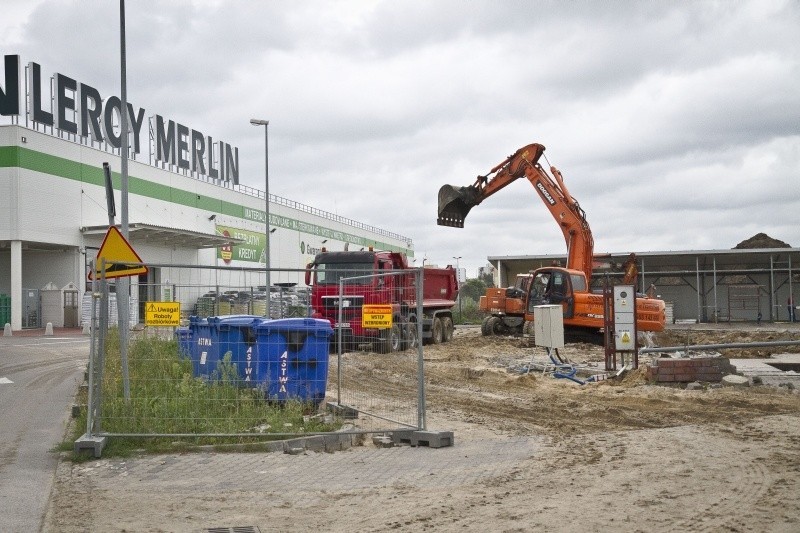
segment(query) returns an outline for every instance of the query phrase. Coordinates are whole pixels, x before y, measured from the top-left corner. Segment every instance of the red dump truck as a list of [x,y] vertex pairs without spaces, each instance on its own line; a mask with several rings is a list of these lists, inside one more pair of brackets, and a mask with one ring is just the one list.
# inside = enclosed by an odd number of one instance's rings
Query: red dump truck
[[[311,287],[310,303],[312,318],[328,319],[335,331],[334,342],[341,341],[343,350],[355,349],[364,344],[371,344],[376,351],[385,353],[415,348],[419,343],[418,324],[422,325],[422,341],[426,343],[441,343],[451,340],[454,329],[452,311],[458,292],[456,272],[452,266],[422,269],[422,314],[418,311],[415,269],[409,268],[406,256],[400,252],[377,251],[327,251],[323,249],[307,267],[305,282]],[[365,305],[391,306],[391,327],[384,328],[363,327],[363,309]]]

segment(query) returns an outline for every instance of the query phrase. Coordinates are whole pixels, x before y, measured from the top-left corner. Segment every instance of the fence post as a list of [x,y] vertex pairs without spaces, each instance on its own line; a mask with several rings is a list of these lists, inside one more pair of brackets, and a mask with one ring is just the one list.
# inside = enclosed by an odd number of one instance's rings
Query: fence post
[[105,278],[105,271],[103,268],[103,275],[100,282],[100,321],[98,329],[98,349],[95,372],[96,381],[95,388],[95,409],[96,409],[94,425],[96,432],[102,431],[102,386],[104,371],[104,363],[106,348],[107,335],[109,327],[109,304],[110,300],[108,282]]
[[423,268],[419,267],[416,271],[415,276],[417,315],[417,337],[419,340],[417,348],[418,364],[418,403],[417,409],[418,420],[417,425],[421,430],[426,430],[426,417],[424,371],[423,344],[422,340],[423,305]]
[[90,349],[88,375],[87,421],[86,428],[86,434],[90,436],[92,435],[95,410],[95,399],[96,395],[94,389],[96,381],[95,375],[95,361],[97,354],[97,331],[98,327],[97,312],[98,298],[95,261],[93,259],[90,263],[91,272],[93,273],[92,280],[91,306],[90,323]]
[[337,404],[341,406],[342,399],[341,395],[342,379],[342,364],[343,342],[343,329],[341,325],[343,321],[344,278],[340,278],[339,283],[337,317],[337,331],[335,332],[337,336]]

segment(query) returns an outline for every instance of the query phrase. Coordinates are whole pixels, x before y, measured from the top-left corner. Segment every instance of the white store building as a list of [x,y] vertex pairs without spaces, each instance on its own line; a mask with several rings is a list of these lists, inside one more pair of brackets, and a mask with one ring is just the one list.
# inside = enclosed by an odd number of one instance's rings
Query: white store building
[[[69,309],[81,301],[88,286],[89,261],[94,258],[110,226],[103,165],[106,161],[112,170],[118,225],[120,221],[120,160],[118,147],[114,147],[113,126],[89,124],[76,103],[92,87],[66,82],[56,72],[51,79],[51,93],[35,99],[36,63],[21,67],[17,56],[6,56],[6,80],[0,84],[0,241],[0,323],[4,317],[2,305],[7,302],[6,318],[13,331],[52,323],[54,327],[78,327],[80,322]],[[213,270],[181,269],[181,265],[225,266],[262,269],[265,265],[266,209],[264,192],[238,184],[238,148],[208,140],[207,165],[196,166],[197,152],[190,155],[181,129],[189,130],[189,148],[195,143],[194,131],[175,123],[174,135],[169,138],[153,116],[142,126],[144,111],[130,108],[134,121],[139,115],[140,152],[131,149],[128,164],[128,241],[144,263],[161,265],[132,280],[131,296],[142,301],[150,296],[138,292],[136,285],[151,287],[182,275],[184,282],[203,284]],[[413,242],[406,237],[276,196],[269,195],[270,259],[271,283],[302,282],[301,276],[284,271],[304,268],[323,246],[333,250],[373,248],[400,251],[413,258]],[[61,291],[64,311],[52,304],[49,291]],[[114,125],[119,123],[119,107],[103,113]],[[18,79],[9,79],[9,63],[19,69]],[[38,108],[49,100],[46,112]]]

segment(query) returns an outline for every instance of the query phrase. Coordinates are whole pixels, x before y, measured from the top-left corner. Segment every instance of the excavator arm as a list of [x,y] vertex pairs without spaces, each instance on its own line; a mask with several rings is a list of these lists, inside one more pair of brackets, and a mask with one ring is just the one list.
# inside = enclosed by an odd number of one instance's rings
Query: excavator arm
[[622,266],[623,274],[622,284],[636,284],[639,270],[636,260],[636,256],[634,253],[630,253],[628,258]]
[[573,198],[564,184],[562,175],[554,166],[550,168],[552,176],[541,167],[539,161],[545,149],[543,145],[535,143],[521,148],[493,168],[484,176],[478,176],[474,184],[464,187],[445,185],[440,188],[438,199],[438,216],[437,223],[444,226],[463,227],[465,218],[472,208],[519,178],[526,178],[532,185],[559,226],[564,236],[568,251],[567,268],[584,272],[587,278],[587,284],[591,282],[593,254],[593,238],[584,212],[577,201]]

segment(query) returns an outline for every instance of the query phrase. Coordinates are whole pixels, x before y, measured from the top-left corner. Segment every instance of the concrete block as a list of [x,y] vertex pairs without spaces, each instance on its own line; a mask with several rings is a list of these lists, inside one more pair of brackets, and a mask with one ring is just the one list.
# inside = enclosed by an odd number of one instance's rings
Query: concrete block
[[53,327],[52,322],[49,322],[46,324],[44,336],[53,336]]
[[411,444],[412,436],[415,430],[399,430],[391,432],[391,436],[392,442],[396,445],[404,444],[409,445]]
[[102,437],[92,436],[87,433],[78,438],[74,443],[74,449],[75,453],[80,453],[85,450],[92,450],[94,458],[100,458],[104,447],[107,441],[106,437]]
[[4,326],[4,336],[12,336],[11,324],[7,323]]
[[284,452],[287,453],[293,454],[292,450],[299,448],[299,449],[318,452],[325,451],[325,442],[322,436],[310,436],[308,437],[301,437],[284,441]]
[[326,451],[326,444],[324,436],[320,435],[315,436],[305,437],[305,448],[309,451],[322,452]]
[[414,431],[412,435],[411,444],[413,446],[427,446],[432,448],[436,448],[453,446],[453,431]]
[[331,453],[337,451],[342,451],[350,448],[354,445],[353,440],[353,435],[349,434],[334,433],[329,435],[324,435],[325,451]]

